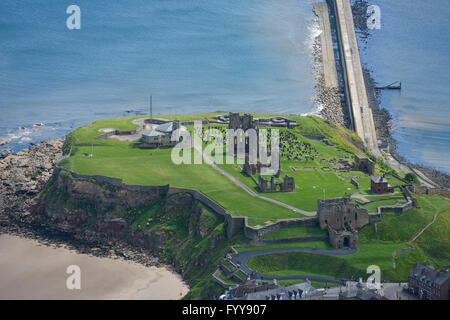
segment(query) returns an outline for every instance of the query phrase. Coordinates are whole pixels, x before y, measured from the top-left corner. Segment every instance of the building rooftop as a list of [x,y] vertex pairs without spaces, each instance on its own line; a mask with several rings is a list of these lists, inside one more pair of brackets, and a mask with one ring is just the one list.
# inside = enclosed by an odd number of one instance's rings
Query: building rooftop
[[312,284],[305,282],[301,283],[286,287],[281,287],[259,292],[248,293],[245,300],[286,300],[297,299],[319,295],[321,291],[319,291],[310,285]]
[[152,130],[147,130],[149,131],[145,131],[141,134],[144,136],[151,137],[164,135],[164,133],[158,131]]
[[388,183],[387,179],[382,176],[372,176],[371,179],[374,183]]
[[421,281],[431,283],[436,283],[440,285],[444,283],[450,276],[450,272],[448,271],[443,271],[441,272],[436,270],[433,266],[429,266],[422,264],[417,264],[411,272],[410,275],[411,276]]
[[158,131],[166,133],[170,133],[174,130],[173,127],[174,123],[172,122],[169,122],[162,124],[157,127],[156,126],[156,131]]

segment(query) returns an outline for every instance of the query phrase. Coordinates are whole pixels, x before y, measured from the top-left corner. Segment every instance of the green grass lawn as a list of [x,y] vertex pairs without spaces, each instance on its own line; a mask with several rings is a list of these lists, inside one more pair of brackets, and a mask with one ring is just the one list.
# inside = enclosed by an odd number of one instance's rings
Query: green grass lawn
[[[305,282],[305,280],[277,280],[277,284],[278,284],[285,287],[301,283]],[[320,289],[324,288],[325,284],[324,282],[312,281],[310,281],[311,285],[315,288]],[[326,287],[328,288],[335,287],[339,286],[339,284],[335,283],[326,283]]]
[[228,261],[226,261],[222,264],[230,270],[230,271],[234,271],[236,268],[235,266]]
[[[156,149],[150,150],[132,148],[132,143],[113,139],[98,140],[99,128],[113,128],[121,130],[134,130],[137,126],[130,121],[146,116],[134,116],[122,118],[97,120],[91,124],[77,129],[69,135],[72,145],[71,158],[63,160],[62,165],[78,173],[122,178],[125,183],[143,185],[168,185],[196,189],[202,192],[223,206],[232,214],[238,216],[247,216],[250,226],[261,226],[281,218],[298,218],[302,215],[270,202],[252,197],[231,181],[206,164],[192,165],[175,165],[171,160],[171,149]],[[319,166],[327,164],[317,159],[313,162],[306,163],[283,160],[282,165],[284,172],[295,177],[297,188],[294,193],[277,193],[264,195],[307,211],[315,211],[317,207],[317,199],[323,197],[323,188],[327,197],[338,197],[357,191],[348,178],[342,181],[332,173],[320,170],[292,172],[290,166]],[[312,144],[323,155],[317,158],[347,157],[350,159],[354,152],[359,152],[352,143],[359,141],[354,133],[326,122],[316,117],[291,116],[299,123],[299,127],[292,131],[301,139]],[[187,121],[197,120],[205,118],[211,119],[222,112],[217,113],[166,115],[157,115],[157,117]],[[301,132],[327,135],[332,137],[338,147],[328,147],[322,141],[311,140],[301,136]],[[235,169],[236,165],[223,165],[224,169],[256,191],[254,183]],[[266,114],[252,114],[256,117],[268,117],[274,115]],[[83,153],[93,153],[94,157],[84,157]]]
[[279,253],[267,255],[260,255],[250,258],[247,262],[247,266],[256,271],[266,275],[297,275],[326,276],[338,279],[346,278],[350,275],[356,277],[363,276],[364,272],[357,268],[352,266],[346,261],[338,257],[328,255],[324,255],[302,252],[289,252],[285,253]]
[[390,213],[384,213],[382,217],[382,221],[377,223],[377,233],[373,225],[366,226],[360,233],[360,241],[367,242],[375,240],[393,241],[400,242],[408,242],[424,227],[432,221],[434,216],[437,215],[437,219],[435,223],[424,232],[414,243],[410,243],[410,246],[416,248],[417,253],[422,251],[425,259],[439,268],[450,268],[450,200],[439,196],[416,195],[419,205],[419,207],[400,214]]
[[267,245],[257,246],[243,247],[239,247],[235,248],[238,252],[242,252],[258,250],[262,250],[280,248],[305,248],[328,249],[334,249],[328,242],[322,241],[315,241],[313,242],[301,242],[295,243],[277,244]]
[[403,199],[403,194],[401,192],[397,191],[395,193],[387,195],[367,195],[366,198],[371,201],[379,200],[384,199],[402,197]]
[[237,276],[241,279],[241,280],[246,281],[248,277],[242,270],[238,270],[235,274]]
[[[341,197],[346,195],[355,193],[360,191],[355,186],[350,183],[350,178],[339,179],[333,172],[326,172],[319,168],[318,159],[314,163],[310,162],[309,164],[303,162],[285,161],[281,161],[282,171],[281,177],[288,175],[294,177],[296,184],[296,191],[287,193],[260,193],[259,187],[245,174],[241,172],[242,165],[233,165],[219,164],[220,167],[242,182],[254,191],[266,197],[277,200],[307,211],[317,211],[317,200],[324,197],[324,190],[327,198]],[[314,170],[292,171],[290,166],[308,166],[317,167]],[[367,182],[370,186],[370,178],[367,176]],[[265,177],[269,181],[270,176]],[[254,178],[257,179],[257,174]]]
[[[359,250],[356,254],[341,257],[298,252],[294,252],[255,256],[248,261],[248,266],[259,272],[270,275],[283,275],[306,274],[339,278],[360,278],[367,279],[366,270],[369,265],[378,265],[382,272],[382,280],[399,281],[406,281],[414,262],[424,262],[432,264],[439,269],[444,269],[450,267],[450,243],[449,239],[450,229],[450,201],[444,197],[422,195],[417,197],[420,207],[401,214],[383,214],[382,221],[378,222],[377,233],[373,225],[368,225],[360,231],[359,240]],[[421,229],[431,222],[435,214],[439,215],[437,221],[429,228],[413,243],[409,242]],[[411,247],[413,250],[398,255],[395,271],[393,267],[393,257],[394,253]]]
[[302,252],[291,252],[254,256],[247,261],[247,265],[254,270],[267,275],[291,275],[302,274],[329,277],[340,279],[357,279],[360,277],[367,278],[366,269],[371,265],[377,265],[381,268],[382,272],[388,272],[389,280],[398,280],[402,278],[392,271],[393,259],[392,255],[394,251],[401,249],[407,248],[408,244],[385,242],[375,242],[370,244],[360,244],[360,249],[355,255],[341,256],[324,255]]
[[235,282],[235,281],[231,279],[227,279],[227,275],[223,272],[221,272],[219,276],[220,279],[224,281],[224,282],[228,284],[233,285],[237,284],[237,282]]
[[373,213],[377,212],[378,207],[383,206],[388,206],[392,205],[403,204],[407,202],[405,200],[389,199],[390,200],[385,200],[373,202],[361,206],[364,208],[368,210],[368,212],[372,212]]
[[124,183],[142,185],[162,185],[169,184],[173,186],[197,189],[216,201],[228,210],[231,214],[260,218],[260,222],[282,218],[302,217],[302,215],[272,203],[252,197],[231,181],[207,164],[195,165],[180,164],[176,166],[171,160],[171,149],[163,149],[149,150],[133,148],[129,144],[114,140],[115,145],[94,147],[94,158],[83,157],[83,153],[91,153],[91,147],[79,147],[69,159],[69,168],[77,173],[95,175],[102,175],[124,179]]
[[401,181],[394,177],[390,176],[386,176],[386,178],[391,185],[396,186],[401,186],[405,185],[405,183]]
[[317,226],[304,226],[301,227],[282,228],[264,236],[263,239],[279,239],[288,238],[301,237],[314,236],[327,235],[327,230],[322,230]]

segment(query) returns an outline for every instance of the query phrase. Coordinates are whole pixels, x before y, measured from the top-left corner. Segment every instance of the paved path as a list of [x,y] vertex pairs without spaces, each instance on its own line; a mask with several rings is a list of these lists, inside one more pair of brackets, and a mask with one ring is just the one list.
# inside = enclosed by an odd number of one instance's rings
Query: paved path
[[335,0],[336,4],[338,25],[339,25],[341,50],[346,74],[346,83],[348,88],[347,97],[346,97],[350,104],[351,110],[353,117],[353,122],[354,128],[359,137],[363,140],[368,149],[377,157],[382,157],[378,148],[378,144],[372,112],[369,103],[363,73],[354,24],[350,0]]
[[423,183],[428,187],[432,188],[439,187],[430,179],[422,172],[420,170],[413,168],[411,168],[414,173],[418,176],[419,180]]
[[331,30],[329,13],[328,12],[328,6],[326,2],[314,3],[314,9],[319,19],[319,23],[321,31],[320,37],[320,41],[322,50],[322,62],[324,74],[325,85],[330,88],[338,88],[339,86],[337,73],[336,68],[336,63],[334,53]]
[[256,193],[252,190],[246,185],[236,178],[215,164],[213,160],[203,151],[201,146],[197,140],[193,138],[193,145],[195,149],[199,152],[203,154],[203,158],[206,163],[210,165],[219,172],[240,187],[245,191],[252,196],[263,200],[268,201],[288,209],[301,214],[312,217],[316,216],[316,212],[311,212],[307,211],[294,207],[282,202],[269,198],[260,195]]
[[342,256],[354,254],[359,250],[355,249],[330,249],[332,250],[324,249],[302,248],[275,248],[273,249],[257,250],[237,253],[239,254],[232,256],[232,261],[237,265],[239,265],[242,270],[249,274],[253,274],[253,277],[260,279],[269,280],[277,279],[278,280],[286,280],[309,279],[310,281],[329,282],[345,284],[346,280],[327,277],[314,276],[308,275],[291,275],[283,276],[265,275],[255,272],[246,265],[248,259],[254,256],[277,253],[294,252],[304,252],[318,254],[322,254],[338,256]]
[[414,238],[410,240],[410,242],[414,242],[417,238],[421,236],[425,230],[429,228],[430,226],[434,224],[438,216],[438,214],[435,214],[432,221],[423,228],[422,228],[418,234],[413,237]]
[[412,296],[411,294],[403,290],[408,287],[408,283],[385,283],[384,282],[382,292],[383,290],[384,297],[388,299],[389,300],[418,300],[417,297]]
[[365,202],[370,202],[370,200],[368,199],[363,195],[359,193],[356,193],[351,196],[351,197],[356,199],[361,200]]
[[426,187],[433,188],[438,187],[435,183],[419,170],[418,170],[414,168],[410,168],[408,165],[400,163],[389,151],[386,155],[387,155],[387,162],[391,167],[400,172],[407,173],[411,172],[416,174],[420,182],[426,186]]

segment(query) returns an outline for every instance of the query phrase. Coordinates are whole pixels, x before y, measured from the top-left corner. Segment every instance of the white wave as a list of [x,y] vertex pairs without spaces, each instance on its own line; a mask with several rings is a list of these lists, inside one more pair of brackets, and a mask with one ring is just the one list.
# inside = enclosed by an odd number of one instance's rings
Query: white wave
[[320,27],[319,22],[317,18],[316,18],[311,21],[311,22],[307,27],[308,31],[307,36],[305,39],[305,45],[311,52],[312,54],[314,46],[317,37],[319,37],[322,32],[321,28]]
[[28,142],[32,140],[30,137],[22,137],[19,141],[19,143],[24,143]]

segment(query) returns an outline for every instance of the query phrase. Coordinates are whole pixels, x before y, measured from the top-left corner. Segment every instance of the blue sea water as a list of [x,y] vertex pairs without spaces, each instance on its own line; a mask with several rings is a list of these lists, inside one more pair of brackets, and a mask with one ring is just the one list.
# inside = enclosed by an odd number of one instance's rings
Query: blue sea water
[[[153,95],[153,113],[179,113],[227,110],[305,113],[314,111],[314,77],[311,65],[312,42],[315,25],[311,1],[287,0],[279,1],[269,0],[77,0],[1,0],[0,7],[0,137],[12,140],[7,146],[17,151],[31,143],[62,135],[81,124],[86,124],[98,118],[126,115],[125,110],[148,114],[149,94]],[[81,8],[81,30],[69,30],[66,26],[66,9],[73,3]],[[32,126],[42,122],[45,126]]]
[[[133,110],[137,113],[148,113],[148,94],[153,93],[154,113],[177,113],[228,110],[297,113],[314,112],[316,107],[313,102],[314,86],[311,58],[312,40],[317,31],[312,10],[312,0],[86,0],[1,0],[0,8],[0,139],[8,138],[11,142],[5,146],[17,151],[34,142],[62,136],[74,128],[99,118],[126,115],[125,110]],[[400,92],[383,92],[382,103],[395,117],[394,137],[397,141],[399,153],[412,162],[428,165],[450,173],[450,110],[449,69],[450,31],[447,21],[450,5],[448,0],[370,0],[381,8],[382,30],[373,30],[367,44],[361,46],[362,59],[372,71],[375,79],[380,85],[402,80],[404,89]],[[73,3],[81,7],[82,30],[67,30],[66,25],[66,8]],[[41,122],[45,126],[33,126]]]
[[395,91],[383,91],[381,98],[381,105],[390,111],[394,117],[395,128],[393,132],[393,136],[397,142],[399,154],[413,163],[422,164],[439,169],[450,174],[450,88],[450,26],[447,18],[450,13],[450,1],[444,0],[423,1],[419,0],[370,0],[369,3],[380,6],[382,26],[379,30],[374,29],[370,31],[370,36],[366,44],[361,43],[360,47],[362,60],[373,72],[374,79],[381,85],[385,85],[401,79],[403,86],[401,92]]

